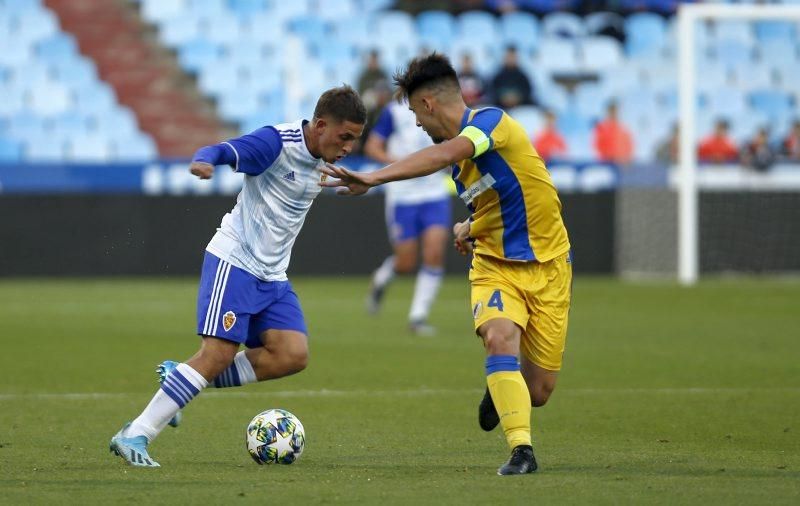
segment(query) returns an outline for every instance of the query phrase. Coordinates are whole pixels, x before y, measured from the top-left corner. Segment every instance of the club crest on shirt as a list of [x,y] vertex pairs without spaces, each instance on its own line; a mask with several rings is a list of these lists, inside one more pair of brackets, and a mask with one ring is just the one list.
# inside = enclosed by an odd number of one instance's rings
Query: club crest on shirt
[[482,307],[482,302],[479,301],[474,305],[473,310],[473,317],[474,319],[478,319],[481,315],[483,306]]
[[328,176],[329,175],[321,171],[320,178],[320,182],[324,182],[327,180]]
[[231,311],[227,311],[223,316],[223,327],[226,332],[232,328],[236,321],[236,315]]

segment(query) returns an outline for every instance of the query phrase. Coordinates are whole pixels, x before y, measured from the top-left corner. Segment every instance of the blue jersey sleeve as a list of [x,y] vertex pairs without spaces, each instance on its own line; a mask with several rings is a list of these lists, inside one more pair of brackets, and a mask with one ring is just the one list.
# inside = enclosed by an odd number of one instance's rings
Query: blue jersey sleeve
[[233,170],[251,175],[257,175],[262,173],[270,167],[277,159],[281,152],[283,144],[279,133],[273,126],[267,126],[237,138],[221,143],[231,148],[235,156],[235,166]]
[[387,139],[394,131],[394,125],[391,113],[388,107],[384,107],[375,124],[371,132],[380,135],[383,139]]

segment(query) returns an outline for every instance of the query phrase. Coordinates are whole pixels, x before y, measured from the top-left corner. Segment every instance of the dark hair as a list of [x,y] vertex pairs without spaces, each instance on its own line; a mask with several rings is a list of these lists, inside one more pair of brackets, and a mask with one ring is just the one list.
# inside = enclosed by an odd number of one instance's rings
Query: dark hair
[[366,109],[358,93],[350,85],[342,85],[342,86],[330,89],[324,92],[320,97],[316,105],[314,112],[314,118],[329,117],[337,122],[350,121],[354,123],[363,124],[366,122]]
[[430,55],[414,58],[405,70],[400,70],[393,76],[395,84],[398,88],[397,94],[401,98],[408,98],[417,90],[423,87],[451,87],[460,94],[460,89],[457,74],[449,60],[446,56],[434,52]]

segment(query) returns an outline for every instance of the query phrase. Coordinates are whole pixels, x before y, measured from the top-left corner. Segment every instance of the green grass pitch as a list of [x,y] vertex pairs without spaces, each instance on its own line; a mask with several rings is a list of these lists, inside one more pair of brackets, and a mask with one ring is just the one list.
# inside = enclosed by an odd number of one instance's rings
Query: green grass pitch
[[[365,278],[294,278],[307,317],[311,336],[310,368],[296,376],[237,389],[208,390],[187,407],[182,427],[166,429],[150,448],[162,469],[134,469],[108,452],[108,441],[124,422],[138,414],[156,389],[154,366],[165,358],[184,360],[197,349],[198,339],[193,335],[196,279],[94,280],[34,280],[0,281],[0,504],[650,504],[800,504],[800,283],[775,280],[708,280],[689,290],[669,284],[627,284],[607,278],[576,278],[565,366],[550,404],[533,412],[534,444],[541,471],[524,477],[498,477],[494,473],[509,453],[499,430],[486,434],[477,427],[476,408],[484,388],[483,350],[472,331],[467,282],[463,276],[448,277],[431,318],[440,333],[431,339],[408,335],[404,323],[413,285],[404,279],[390,289],[382,315],[370,318],[363,313]],[[306,453],[292,466],[256,466],[244,448],[244,430],[252,415],[271,407],[285,408],[299,416],[307,431]]]

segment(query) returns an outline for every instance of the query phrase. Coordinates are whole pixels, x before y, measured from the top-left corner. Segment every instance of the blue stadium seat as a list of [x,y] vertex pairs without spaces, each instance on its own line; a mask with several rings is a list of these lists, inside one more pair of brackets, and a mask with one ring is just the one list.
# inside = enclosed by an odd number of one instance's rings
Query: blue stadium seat
[[330,40],[328,36],[329,32],[329,25],[322,19],[312,15],[293,18],[289,24],[290,30],[311,45],[322,45]]
[[740,40],[729,39],[719,41],[711,46],[711,50],[713,55],[718,62],[729,67],[733,67],[741,65],[746,65],[753,60],[753,50],[751,45]]
[[45,38],[55,35],[59,32],[59,24],[56,16],[50,10],[28,10],[15,15],[12,19],[15,23],[15,28],[13,32],[9,26],[9,32],[16,38],[30,43],[34,43]]
[[594,83],[586,83],[578,86],[573,93],[573,106],[579,115],[589,118],[597,119],[603,116],[606,105],[610,97],[610,93],[602,84]]
[[364,46],[371,43],[372,34],[371,30],[374,20],[370,15],[364,14],[334,21],[331,26],[337,39],[344,42],[348,42],[357,46]]
[[29,107],[34,113],[46,116],[50,116],[64,112],[72,106],[72,97],[70,92],[64,85],[54,83],[43,83],[30,88],[29,93]]
[[617,67],[622,61],[623,55],[620,43],[615,38],[600,36],[586,37],[581,41],[582,67],[586,69],[594,71],[599,71]]
[[518,106],[508,111],[508,114],[522,125],[525,129],[530,137],[541,131],[545,123],[542,113],[539,108],[532,106]]
[[253,15],[261,13],[267,10],[268,6],[271,6],[267,0],[228,0],[228,3],[232,12],[241,18],[248,18]]
[[57,80],[71,89],[76,89],[82,87],[91,85],[98,80],[98,76],[96,68],[92,60],[85,57],[79,56],[75,60],[56,62],[51,68],[54,75]]
[[705,94],[707,104],[700,109],[706,109],[712,116],[720,116],[731,117],[736,116],[745,112],[747,108],[747,103],[745,94],[739,88],[727,86],[727,87],[716,88]]
[[117,105],[117,99],[114,91],[107,83],[98,81],[91,85],[82,87],[73,91],[74,106],[78,110],[87,115],[94,114],[100,115],[110,113]]
[[617,68],[602,70],[599,75],[600,82],[608,89],[616,94],[619,94],[628,90],[644,86],[640,68],[632,65],[622,65]]
[[288,29],[287,24],[282,18],[276,16],[270,11],[267,11],[254,14],[246,18],[241,18],[239,24],[241,31],[240,36],[247,39],[276,44],[284,43],[286,37],[286,33]]
[[20,161],[22,157],[22,146],[18,141],[0,136],[0,163],[7,163]]
[[182,67],[187,70],[195,73],[221,56],[221,46],[205,38],[197,38],[185,42],[181,45],[178,51],[178,59]]
[[796,92],[798,83],[800,82],[800,62],[795,61],[793,63],[785,65],[779,65],[774,67],[775,75],[778,83],[783,89],[787,91],[791,90]]
[[407,38],[417,38],[416,30],[413,18],[408,13],[397,11],[389,11],[376,14],[376,32],[381,38],[386,37],[400,40]]
[[203,37],[214,42],[223,44],[232,42],[237,40],[245,30],[247,23],[233,15],[220,13],[212,17],[201,18],[199,22],[200,31]]
[[359,0],[359,7],[367,12],[372,12],[389,9],[395,5],[396,0]]
[[790,113],[792,109],[793,105],[792,99],[790,95],[781,91],[775,90],[760,90],[752,92],[749,96],[751,106],[756,110],[770,118],[777,118]]
[[73,36],[62,33],[60,33],[42,40],[37,43],[37,55],[41,60],[55,63],[61,60],[74,57],[78,53],[77,49],[77,45]]
[[453,16],[444,11],[428,11],[420,13],[417,17],[417,29],[421,43],[430,49],[444,52],[449,48],[451,41],[456,37],[456,25]]
[[[556,122],[559,130],[563,136],[572,138],[590,135],[592,129],[592,119],[583,115],[578,111],[572,108],[560,113],[557,118]],[[569,145],[573,146],[576,144],[572,143]]]
[[1,7],[9,12],[16,13],[20,13],[28,11],[35,11],[43,9],[41,0],[3,0]]
[[539,25],[537,20],[532,14],[517,11],[505,14],[501,18],[500,25],[504,43],[516,46],[522,52],[531,52],[536,49],[539,32]]
[[646,58],[656,55],[660,55],[664,48],[666,41],[666,25],[663,19],[658,15],[650,13],[638,13],[628,17],[625,23],[625,29],[626,37],[625,42],[627,54],[631,57],[642,57]]
[[772,123],[769,117],[760,111],[747,109],[744,113],[731,118],[731,135],[736,142],[741,144],[750,140],[757,132],[761,128],[770,128]]
[[207,17],[215,17],[218,15],[224,15],[230,12],[228,5],[226,0],[186,0],[186,10],[190,13],[197,13]]
[[89,121],[84,113],[74,109],[73,109],[55,116],[52,120],[52,126],[54,134],[58,137],[64,137],[70,133],[75,132],[84,134],[89,132]]
[[625,21],[623,17],[614,12],[608,12],[603,11],[590,13],[584,19],[584,24],[587,35],[618,36],[625,36]]
[[755,35],[760,43],[777,40],[796,40],[797,32],[794,24],[789,21],[759,21],[755,23]]
[[543,18],[541,26],[543,35],[550,37],[579,38],[586,35],[586,29],[582,19],[575,14],[567,12],[556,12],[547,15]]
[[314,10],[314,14],[328,21],[333,21],[359,15],[354,0],[325,0],[316,4],[316,9]]
[[251,114],[255,110],[259,109],[259,102],[257,96],[252,93],[243,93],[239,90],[233,90],[221,96],[219,100],[217,109],[219,113],[224,119],[237,122],[242,120]]
[[76,162],[95,163],[109,162],[112,158],[112,147],[111,142],[105,134],[99,132],[91,134],[83,134],[71,136],[67,144],[66,155],[67,160]]
[[458,34],[460,38],[464,38],[469,37],[474,38],[479,37],[484,39],[495,40],[499,38],[500,32],[497,20],[492,14],[484,11],[468,11],[459,15],[457,19]]
[[735,40],[751,46],[754,41],[754,36],[752,23],[748,21],[738,20],[717,20],[712,26],[712,30],[715,38],[720,41],[725,40]]
[[544,69],[553,70],[575,70],[578,66],[576,52],[576,46],[574,42],[570,40],[559,38],[541,38],[539,45],[536,60],[537,65]]
[[795,39],[779,39],[768,39],[759,44],[756,48],[759,54],[760,61],[777,67],[788,65],[798,62],[798,56],[797,43]]
[[188,9],[188,3],[184,0],[141,0],[142,15],[147,21],[159,23],[171,18],[177,18],[184,14]]
[[182,45],[187,42],[200,37],[205,37],[205,34],[200,31],[199,26],[199,18],[188,14],[177,18],[169,19],[162,23],[159,33],[160,38],[168,47],[177,47]]
[[155,143],[149,135],[142,134],[138,134],[128,138],[118,139],[112,142],[112,150],[115,159],[121,161],[148,161],[158,157],[158,151]]
[[35,162],[52,162],[64,160],[66,155],[64,142],[54,139],[45,137],[40,139],[25,141],[23,151],[25,160]]
[[90,118],[90,132],[99,133],[104,135],[111,139],[122,138],[126,138],[139,133],[139,129],[138,122],[134,113],[128,107],[118,105],[108,113],[100,115],[96,115]]

